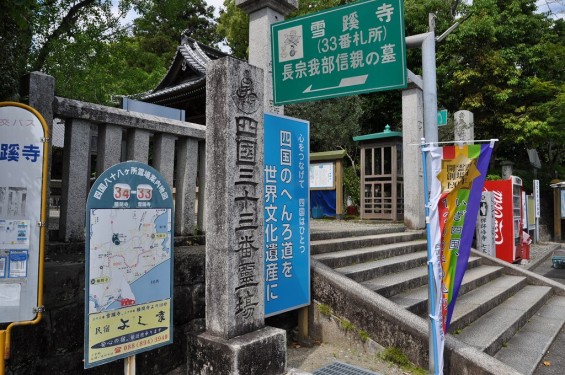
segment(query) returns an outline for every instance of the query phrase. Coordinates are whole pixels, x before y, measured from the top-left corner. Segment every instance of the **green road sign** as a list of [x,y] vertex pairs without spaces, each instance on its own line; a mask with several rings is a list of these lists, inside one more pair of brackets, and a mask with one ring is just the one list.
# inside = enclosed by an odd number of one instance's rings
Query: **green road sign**
[[370,0],[353,3],[271,25],[274,104],[277,105],[378,91],[405,88],[407,84],[406,51],[404,32],[404,21],[403,0]]
[[448,111],[445,109],[444,109],[437,112],[437,122],[438,126],[443,126],[447,125],[447,119]]

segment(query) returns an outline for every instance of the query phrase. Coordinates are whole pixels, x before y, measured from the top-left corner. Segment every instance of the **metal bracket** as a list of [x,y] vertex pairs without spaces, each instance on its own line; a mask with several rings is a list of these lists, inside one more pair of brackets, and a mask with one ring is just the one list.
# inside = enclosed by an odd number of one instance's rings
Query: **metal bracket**
[[45,307],[43,306],[39,306],[41,307],[34,307],[33,309],[33,313],[38,314],[36,313],[41,313],[45,312]]
[[48,137],[42,137],[41,140],[42,143],[48,143],[51,139]]
[[38,221],[37,224],[38,227],[46,227],[48,225],[46,221]]

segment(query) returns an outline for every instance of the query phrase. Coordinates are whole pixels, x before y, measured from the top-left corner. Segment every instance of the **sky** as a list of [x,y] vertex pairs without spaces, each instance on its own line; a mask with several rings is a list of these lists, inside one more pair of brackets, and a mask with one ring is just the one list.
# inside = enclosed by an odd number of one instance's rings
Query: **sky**
[[[540,12],[550,12],[550,17],[555,19],[560,18],[565,18],[565,0],[537,0],[536,3]],[[215,10],[215,15],[218,16],[220,8],[223,7],[224,0],[206,0],[206,4],[214,6]],[[137,15],[134,11],[130,11],[126,17],[123,22],[128,23],[132,21]],[[112,0],[114,8],[117,13],[117,4],[119,0]],[[472,0],[470,0],[467,2],[472,3]]]

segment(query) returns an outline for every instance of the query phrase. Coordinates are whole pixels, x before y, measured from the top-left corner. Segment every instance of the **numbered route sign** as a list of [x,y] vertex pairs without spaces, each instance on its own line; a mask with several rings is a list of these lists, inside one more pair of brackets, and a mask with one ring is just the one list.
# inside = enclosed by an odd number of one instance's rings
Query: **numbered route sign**
[[85,369],[172,343],[173,313],[172,287],[173,267],[173,197],[169,186],[159,172],[146,164],[130,161],[112,166],[98,177],[90,192],[87,203],[85,321]]

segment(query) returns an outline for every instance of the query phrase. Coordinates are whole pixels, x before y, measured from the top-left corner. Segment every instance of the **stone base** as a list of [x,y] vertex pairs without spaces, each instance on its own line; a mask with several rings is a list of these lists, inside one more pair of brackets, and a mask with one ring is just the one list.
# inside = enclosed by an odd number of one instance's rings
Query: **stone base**
[[286,371],[286,331],[270,327],[265,328],[227,340],[213,335],[206,331],[190,338],[188,345],[188,374],[195,375],[283,375]]

